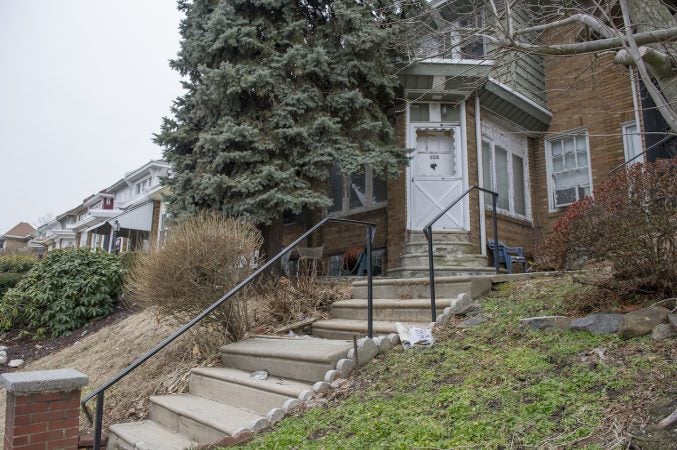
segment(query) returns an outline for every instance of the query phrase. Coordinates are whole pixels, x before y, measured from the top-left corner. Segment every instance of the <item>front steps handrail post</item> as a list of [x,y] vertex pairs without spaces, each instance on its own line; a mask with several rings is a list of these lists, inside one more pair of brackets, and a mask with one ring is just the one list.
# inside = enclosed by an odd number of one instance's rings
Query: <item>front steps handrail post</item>
[[[376,225],[370,222],[330,217],[326,217],[319,222],[286,247],[216,301],[197,316],[164,339],[138,358],[124,369],[119,372],[82,399],[81,406],[88,420],[94,427],[94,450],[100,450],[103,424],[104,395],[106,390],[128,375],[138,367],[199,322],[236,294],[279,260],[287,253],[291,251],[305,239],[328,222],[341,223],[366,226],[367,230],[366,239],[368,291],[368,309],[367,313],[368,327],[368,337],[373,337],[373,298],[371,248]],[[94,421],[90,411],[86,404],[96,396],[96,411]]]
[[[429,274],[431,305],[432,323],[437,320],[436,308],[433,245],[433,233],[432,226],[452,208],[474,189],[492,195],[492,214],[494,241],[498,244],[497,207],[497,199],[499,194],[493,191],[474,185],[468,188],[443,210],[422,229],[427,241]],[[493,251],[494,266],[496,273],[499,273],[498,252],[498,245],[496,245]],[[480,211],[481,215],[485,211]]]

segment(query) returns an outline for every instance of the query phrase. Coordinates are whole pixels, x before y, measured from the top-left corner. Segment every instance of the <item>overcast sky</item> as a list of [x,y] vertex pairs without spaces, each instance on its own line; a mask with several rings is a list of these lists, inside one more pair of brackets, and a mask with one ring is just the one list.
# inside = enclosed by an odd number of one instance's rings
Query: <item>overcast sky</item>
[[85,197],[110,185],[125,173],[142,165],[149,160],[161,158],[161,149],[151,142],[152,134],[159,131],[162,117],[168,114],[172,100],[181,93],[178,74],[169,68],[167,61],[175,56],[179,45],[178,25],[181,17],[173,0],[0,0],[0,235],[20,221],[26,221],[36,225],[37,219],[50,212],[55,216],[78,205]]

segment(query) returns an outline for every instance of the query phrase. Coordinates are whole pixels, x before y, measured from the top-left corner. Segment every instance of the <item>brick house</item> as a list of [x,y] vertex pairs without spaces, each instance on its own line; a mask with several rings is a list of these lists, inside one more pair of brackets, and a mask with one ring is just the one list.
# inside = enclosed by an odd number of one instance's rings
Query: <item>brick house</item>
[[[627,161],[654,160],[660,148],[646,153],[645,124],[656,118],[646,116],[651,106],[632,70],[625,66],[613,64],[613,55],[591,56],[549,57],[525,53],[515,57],[508,70],[489,59],[491,47],[479,37],[472,45],[446,49],[441,42],[428,42],[423,51],[431,51],[431,57],[419,54],[419,60],[398,71],[406,101],[401,104],[394,123],[400,145],[412,150],[410,163],[396,179],[378,180],[368,168],[363,175],[331,174],[330,196],[335,202],[326,214],[369,221],[378,225],[374,245],[383,271],[391,275],[426,276],[427,263],[423,256],[421,231],[431,219],[470,186],[477,185],[498,192],[498,239],[512,246],[522,246],[530,256],[536,243],[542,242],[567,206],[592,193],[596,186],[608,179],[610,172]],[[459,259],[436,264],[442,274],[482,273],[481,267],[488,265],[486,241],[492,238],[491,199],[473,191],[436,223],[432,229],[440,236],[456,235],[473,247],[467,254],[476,256],[473,270],[463,269]],[[327,265],[335,275],[346,248],[365,245],[362,230],[334,225],[308,244],[322,246]],[[287,243],[318,218],[309,214],[287,219],[285,236]],[[557,35],[558,42],[575,42],[578,29],[572,28]],[[454,10],[438,9],[453,24]]]
[[26,222],[20,222],[5,233],[0,236],[0,252],[11,253],[24,249],[28,246],[29,242],[33,239],[36,230],[33,226]]

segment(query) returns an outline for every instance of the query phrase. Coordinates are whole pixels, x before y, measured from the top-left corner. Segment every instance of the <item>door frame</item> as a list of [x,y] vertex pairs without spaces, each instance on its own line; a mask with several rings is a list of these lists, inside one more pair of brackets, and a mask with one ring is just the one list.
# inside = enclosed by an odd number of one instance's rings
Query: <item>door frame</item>
[[[429,127],[432,125],[437,125],[441,128],[448,127],[459,127],[460,131],[460,147],[459,151],[462,185],[464,192],[469,186],[468,171],[468,162],[466,122],[466,111],[465,100],[458,103],[461,122],[416,122],[412,123],[410,120],[410,103],[407,103],[406,112],[406,120],[405,135],[406,147],[410,149],[414,149],[416,145],[415,139],[416,137],[415,129],[418,127]],[[406,226],[408,231],[422,231],[413,228],[412,205],[413,200],[411,195],[412,191],[411,186],[412,181],[411,164],[408,164],[406,168],[406,203],[407,215]],[[465,196],[462,202],[464,214],[463,227],[461,230],[470,231],[470,225],[469,196]],[[425,101],[424,103],[442,104],[451,102],[435,101]],[[411,159],[413,160],[415,156],[415,152]]]

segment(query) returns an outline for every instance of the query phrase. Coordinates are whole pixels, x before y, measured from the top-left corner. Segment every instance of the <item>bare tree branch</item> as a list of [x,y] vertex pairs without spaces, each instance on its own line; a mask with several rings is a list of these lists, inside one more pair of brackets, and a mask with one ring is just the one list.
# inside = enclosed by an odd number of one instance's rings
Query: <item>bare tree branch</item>
[[569,25],[575,23],[580,23],[589,27],[606,38],[610,38],[618,36],[611,28],[601,22],[594,16],[587,14],[575,14],[565,19],[553,21],[548,23],[519,29],[514,32],[514,36],[522,35],[527,33],[540,32]]
[[655,86],[647,70],[643,59],[638,47],[638,35],[633,34],[632,25],[629,14],[629,8],[626,0],[620,0],[621,9],[625,26],[628,48],[628,53],[633,60],[637,68],[641,78],[649,94],[668,124],[673,130],[677,130],[677,114],[674,109],[668,105],[668,101],[663,95]]
[[[562,56],[583,54],[621,48],[628,43],[628,35],[569,44],[540,45],[517,41],[510,41],[504,38],[497,38],[493,36],[485,36],[490,40],[496,44],[501,46],[512,47],[522,50],[530,51],[538,54],[556,56]],[[677,39],[677,27],[634,34],[634,38],[637,45],[655,44],[664,41]]]

